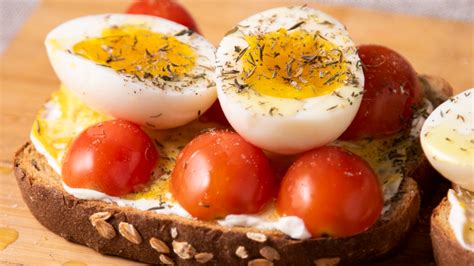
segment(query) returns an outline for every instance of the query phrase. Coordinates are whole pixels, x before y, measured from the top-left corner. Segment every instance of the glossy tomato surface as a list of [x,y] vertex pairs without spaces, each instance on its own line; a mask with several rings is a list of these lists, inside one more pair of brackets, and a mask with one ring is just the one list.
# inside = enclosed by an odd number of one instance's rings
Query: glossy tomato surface
[[188,11],[180,4],[173,0],[137,0],[131,5],[130,5],[126,11],[126,13],[133,14],[140,14],[156,16],[160,17],[176,22],[185,26],[194,31],[199,33],[198,27],[194,20]]
[[324,146],[305,153],[292,164],[282,181],[276,205],[278,211],[281,215],[301,217],[313,237],[328,235],[338,237],[355,235],[365,230],[375,223],[381,213],[383,202],[381,187],[375,174],[367,163],[359,157],[341,148],[328,146]]
[[157,162],[158,153],[150,138],[138,125],[122,120],[111,120],[91,126],[78,135],[69,148],[65,157],[62,169],[62,176],[65,183],[69,186],[75,188],[84,188],[93,189],[114,196],[120,196],[134,191],[140,186],[148,182],[153,168]]
[[276,191],[276,182],[267,158],[261,150],[248,143],[235,132],[223,131],[212,131],[200,135],[187,144],[178,157],[176,165],[171,177],[171,191],[174,197],[192,216],[206,220],[223,217],[229,214],[258,213],[274,196]]
[[359,55],[361,60],[365,78],[364,92],[362,102],[357,114],[350,126],[343,134],[341,138],[346,139],[377,138],[393,134],[409,126],[413,114],[413,110],[422,102],[423,95],[421,87],[416,73],[408,61],[396,52],[386,47],[375,45],[361,45],[358,50]]

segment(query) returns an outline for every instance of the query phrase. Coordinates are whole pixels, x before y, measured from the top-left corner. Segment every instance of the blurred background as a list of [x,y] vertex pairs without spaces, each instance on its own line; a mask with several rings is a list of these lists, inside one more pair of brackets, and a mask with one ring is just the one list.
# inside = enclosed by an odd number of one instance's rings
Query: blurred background
[[[474,21],[474,0],[313,0],[308,2],[336,5],[346,5],[406,14],[435,17],[461,21]],[[2,53],[7,47],[24,22],[32,12],[39,4],[40,0],[0,0],[0,53]],[[196,0],[194,1],[213,2],[219,3],[226,0]],[[67,3],[69,0],[61,0]]]

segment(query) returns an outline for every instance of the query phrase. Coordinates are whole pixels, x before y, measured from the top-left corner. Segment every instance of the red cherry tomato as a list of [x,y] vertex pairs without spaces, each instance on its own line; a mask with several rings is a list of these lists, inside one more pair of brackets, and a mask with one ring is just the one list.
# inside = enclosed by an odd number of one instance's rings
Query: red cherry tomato
[[394,51],[382,46],[374,45],[361,45],[358,51],[363,67],[365,79],[364,93],[361,105],[356,116],[351,124],[341,137],[343,139],[377,138],[389,135],[398,132],[408,126],[413,114],[413,108],[421,104],[423,96],[422,90],[417,78],[417,74],[407,60]]
[[276,182],[267,158],[261,150],[248,143],[235,132],[221,131],[212,131],[200,135],[187,144],[178,157],[176,165],[171,177],[170,189],[174,197],[192,216],[205,220],[223,217],[229,214],[256,213],[260,211],[276,193]]
[[276,204],[277,211],[282,215],[300,217],[314,237],[329,235],[337,237],[350,236],[362,232],[374,224],[380,215],[383,205],[383,199],[381,189],[377,177],[369,165],[359,157],[341,148],[326,146],[306,152],[294,162],[283,178]]
[[173,0],[136,0],[126,11],[126,13],[133,14],[142,14],[156,16],[164,18],[181,24],[198,33],[200,32],[194,20],[188,11],[180,4]]
[[140,186],[148,182],[153,168],[157,162],[158,154],[150,138],[139,126],[129,122],[121,120],[111,120],[91,126],[78,135],[71,145],[64,159],[62,170],[63,181],[69,186],[75,188],[84,188],[93,189],[114,196],[119,196],[132,192]]
[[219,101],[218,98],[209,109],[201,116],[200,116],[199,120],[206,123],[209,122],[215,122],[225,126],[230,126],[230,124],[224,114]]

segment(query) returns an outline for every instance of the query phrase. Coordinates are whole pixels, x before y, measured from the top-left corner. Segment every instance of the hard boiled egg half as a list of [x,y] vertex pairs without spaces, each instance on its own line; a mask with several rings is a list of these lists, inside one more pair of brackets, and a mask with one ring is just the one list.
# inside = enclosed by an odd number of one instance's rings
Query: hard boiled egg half
[[223,38],[216,53],[216,82],[220,103],[227,118],[235,130],[250,142],[259,147],[272,152],[284,154],[293,154],[326,144],[338,138],[351,123],[357,112],[361,101],[364,83],[363,70],[354,43],[343,25],[332,17],[316,9],[298,6],[272,9],[257,14],[242,21]]
[[443,176],[467,190],[474,191],[474,87],[451,98],[440,105],[432,112],[423,125],[420,137],[422,146],[426,156],[435,169],[439,171]]
[[105,14],[78,18],[67,22],[57,27],[48,34],[45,43],[50,61],[59,79],[83,101],[95,109],[109,115],[134,122],[138,124],[158,129],[173,128],[187,123],[195,119],[213,104],[216,98],[214,72],[215,58],[213,46],[200,35],[179,24],[163,19],[151,16],[119,14]]

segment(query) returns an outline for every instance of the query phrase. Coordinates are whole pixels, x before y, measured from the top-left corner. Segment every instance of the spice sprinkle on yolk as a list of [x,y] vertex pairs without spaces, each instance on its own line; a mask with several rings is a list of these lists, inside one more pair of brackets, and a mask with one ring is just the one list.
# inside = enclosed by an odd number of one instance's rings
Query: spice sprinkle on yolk
[[304,99],[328,94],[339,88],[347,78],[342,51],[336,46],[317,32],[313,34],[303,31],[290,31],[283,29],[259,35],[246,35],[245,39],[249,46],[241,51],[241,58],[243,66],[242,77],[246,84],[261,94],[274,97]]
[[174,36],[153,32],[145,28],[136,26],[127,26],[125,25],[107,28],[102,32],[102,36],[93,38],[89,38],[77,43],[73,47],[73,52],[97,63],[104,66],[109,67],[117,71],[145,79],[159,77],[165,80],[172,80],[176,77],[180,77],[191,71],[195,65],[196,57],[194,50],[188,45],[180,41]]

